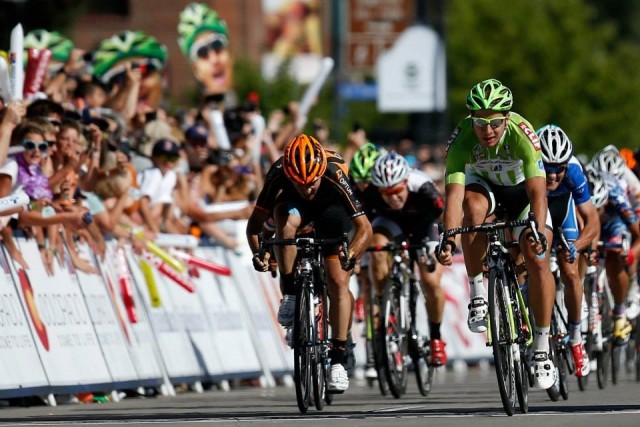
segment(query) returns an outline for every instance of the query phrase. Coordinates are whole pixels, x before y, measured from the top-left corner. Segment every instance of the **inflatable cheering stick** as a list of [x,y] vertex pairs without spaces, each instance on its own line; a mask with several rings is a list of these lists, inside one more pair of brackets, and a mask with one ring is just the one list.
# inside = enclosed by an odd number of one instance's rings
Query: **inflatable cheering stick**
[[170,252],[172,255],[186,262],[188,266],[191,266],[204,269],[213,273],[226,276],[231,276],[231,270],[224,266],[216,264],[207,260],[176,249],[171,249]]
[[133,291],[131,283],[131,279],[128,271],[125,253],[123,248],[119,248],[117,251],[118,265],[118,279],[121,289],[121,294],[126,311],[131,323],[137,323],[137,314],[135,306],[135,302],[133,296]]
[[179,273],[178,273],[161,260],[146,251],[143,256],[145,260],[152,264],[158,271],[182,287],[186,290],[191,293],[195,292],[195,286],[189,279],[189,278]]

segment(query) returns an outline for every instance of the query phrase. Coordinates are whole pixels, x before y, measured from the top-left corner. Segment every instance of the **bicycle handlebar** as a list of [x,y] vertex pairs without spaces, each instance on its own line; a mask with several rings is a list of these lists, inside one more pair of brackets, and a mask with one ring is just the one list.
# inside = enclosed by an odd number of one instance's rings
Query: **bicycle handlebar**
[[435,271],[435,259],[429,255],[436,253],[434,252],[438,246],[438,242],[432,242],[426,239],[419,243],[410,244],[406,242],[397,243],[393,242],[390,242],[385,245],[370,246],[365,250],[368,252],[395,252],[405,250],[422,250],[425,252],[422,254],[425,258],[425,263],[429,272]]
[[[563,233],[563,231],[561,227],[557,227],[559,228],[556,228],[556,233],[559,238],[560,242],[560,246],[561,246],[563,251],[569,251],[569,244],[566,238]],[[573,264],[575,260],[569,262]]]
[[295,246],[299,248],[314,248],[339,244],[341,244],[343,254],[347,258],[349,253],[348,244],[348,236],[345,232],[341,238],[326,238],[302,237],[283,239],[265,239],[261,233],[258,237],[259,241],[259,255],[261,259],[263,259],[268,246]]

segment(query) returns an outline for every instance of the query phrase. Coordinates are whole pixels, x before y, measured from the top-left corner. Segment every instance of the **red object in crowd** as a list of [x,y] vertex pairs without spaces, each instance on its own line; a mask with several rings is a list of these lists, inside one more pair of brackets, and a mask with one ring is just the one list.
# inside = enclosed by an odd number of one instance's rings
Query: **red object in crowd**
[[177,272],[161,260],[148,252],[144,252],[144,258],[148,261],[161,273],[189,292],[191,293],[195,292],[195,286],[188,276],[181,274]]
[[48,49],[41,50],[37,49],[28,49],[28,60],[24,78],[23,89],[23,94],[25,98],[29,99],[39,91],[46,75],[49,61],[51,57],[51,51]]
[[202,258],[194,256],[186,252],[181,251],[174,249],[169,252],[173,255],[187,262],[187,265],[192,267],[201,268],[216,274],[227,276],[231,276],[231,270],[227,267],[220,265],[214,263]]
[[363,297],[359,296],[355,301],[355,309],[354,307],[355,314],[355,318],[356,322],[360,323],[364,321],[365,319],[365,313],[364,302]]
[[118,248],[117,252],[118,258],[118,280],[121,290],[121,295],[129,320],[132,324],[137,323],[137,318],[138,318],[133,295],[133,289],[131,283],[131,279],[127,267],[126,257],[123,248]]

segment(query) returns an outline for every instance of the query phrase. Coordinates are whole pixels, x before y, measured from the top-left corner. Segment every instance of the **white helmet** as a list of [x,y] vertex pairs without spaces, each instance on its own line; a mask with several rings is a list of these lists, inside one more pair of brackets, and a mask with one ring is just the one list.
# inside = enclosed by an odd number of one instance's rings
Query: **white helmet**
[[407,179],[410,173],[410,168],[406,159],[401,155],[391,150],[390,152],[377,158],[372,170],[372,174],[371,183],[375,186],[381,188],[389,188],[401,183],[402,182]]
[[595,155],[592,161],[597,169],[611,174],[620,179],[623,175],[626,168],[626,162],[615,147],[610,145],[606,147]]
[[587,171],[587,176],[591,185],[591,198],[592,202],[597,209],[603,206],[607,203],[609,194],[609,187],[606,178],[605,174],[601,171],[590,168]]
[[555,125],[545,125],[536,132],[540,140],[542,157],[544,162],[547,163],[558,164],[567,163],[572,156],[573,152],[573,147],[571,141],[563,130],[559,127]]

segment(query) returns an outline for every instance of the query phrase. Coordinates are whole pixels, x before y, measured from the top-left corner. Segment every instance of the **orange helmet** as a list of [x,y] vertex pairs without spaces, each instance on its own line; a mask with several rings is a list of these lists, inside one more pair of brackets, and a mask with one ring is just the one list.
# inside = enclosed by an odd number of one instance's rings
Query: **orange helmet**
[[620,150],[620,154],[623,158],[625,160],[626,164],[630,169],[634,169],[636,165],[636,160],[634,156],[634,154],[632,150],[628,148],[621,148]]
[[320,143],[314,138],[305,134],[301,134],[293,139],[285,148],[283,160],[283,165],[285,173],[289,179],[300,184],[308,184],[318,177],[321,177],[325,172],[327,165],[326,153]]

